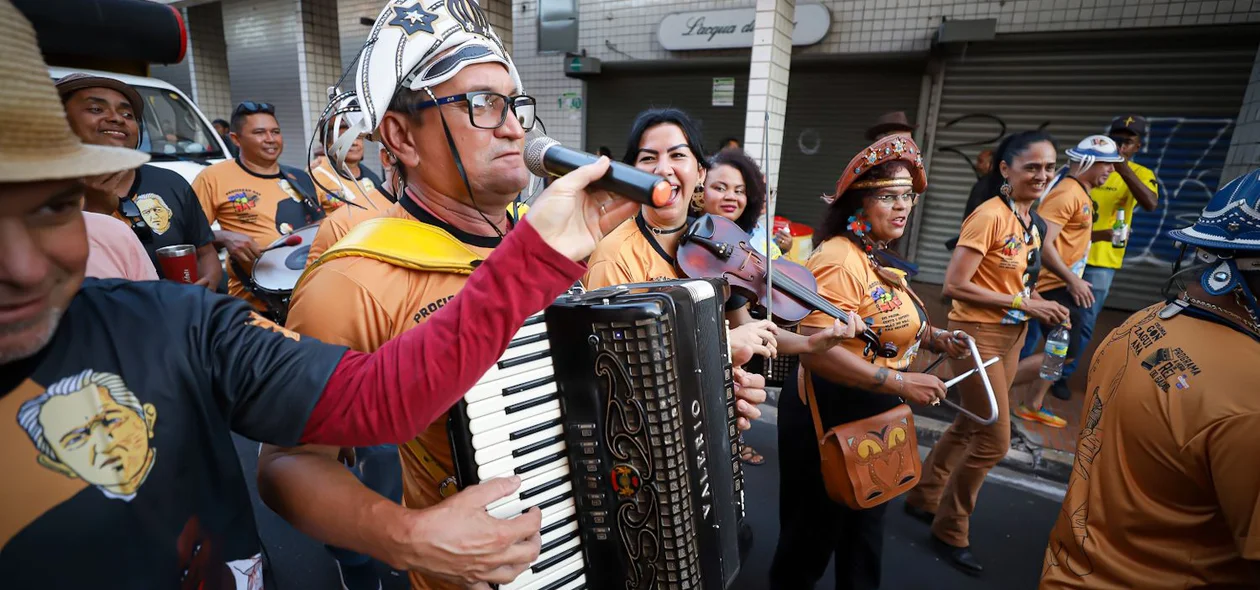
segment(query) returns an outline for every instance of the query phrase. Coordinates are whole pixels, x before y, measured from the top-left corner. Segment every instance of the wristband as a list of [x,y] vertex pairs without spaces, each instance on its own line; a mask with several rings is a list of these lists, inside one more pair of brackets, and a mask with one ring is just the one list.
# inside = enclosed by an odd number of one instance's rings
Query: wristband
[[1015,295],[1010,305],[1011,309],[1018,310],[1022,309],[1023,305],[1023,297],[1022,293]]
[[902,373],[898,371],[894,373],[894,380],[899,384],[899,388],[898,395],[904,394],[905,385]]

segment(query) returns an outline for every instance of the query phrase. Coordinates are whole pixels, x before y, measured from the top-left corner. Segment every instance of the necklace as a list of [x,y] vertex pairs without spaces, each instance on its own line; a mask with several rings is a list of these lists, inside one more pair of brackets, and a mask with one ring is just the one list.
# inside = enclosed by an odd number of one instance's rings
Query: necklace
[[1252,317],[1250,321],[1244,319],[1236,313],[1211,303],[1191,297],[1188,293],[1183,291],[1181,298],[1198,307],[1223,314],[1233,319],[1239,324],[1249,329],[1255,333],[1260,334],[1260,322],[1257,322],[1255,317],[1248,309],[1248,315]]
[[657,235],[663,235],[676,233],[681,231],[689,225],[685,222],[678,227],[666,229],[658,228],[646,222],[644,217],[644,225],[653,233]]

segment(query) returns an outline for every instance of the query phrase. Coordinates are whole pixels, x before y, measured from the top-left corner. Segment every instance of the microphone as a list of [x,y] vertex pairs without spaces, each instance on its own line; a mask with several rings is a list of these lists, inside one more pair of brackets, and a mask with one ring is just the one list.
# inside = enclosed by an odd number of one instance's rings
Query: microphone
[[[673,187],[661,177],[612,160],[609,170],[590,186],[617,194],[639,203],[654,207],[661,207],[668,203]],[[526,142],[524,158],[527,167],[531,173],[539,177],[562,176],[582,166],[596,162],[599,156],[565,147],[555,140],[540,134],[536,134]]]

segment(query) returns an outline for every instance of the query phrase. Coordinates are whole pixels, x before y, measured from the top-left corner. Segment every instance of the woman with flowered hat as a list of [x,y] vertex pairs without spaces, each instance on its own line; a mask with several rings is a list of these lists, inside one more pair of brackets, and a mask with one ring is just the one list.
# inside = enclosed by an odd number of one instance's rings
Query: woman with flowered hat
[[[841,310],[853,310],[864,319],[894,356],[883,355],[860,339],[851,339],[825,352],[801,354],[802,380],[788,379],[780,399],[778,446],[780,457],[780,536],[771,570],[771,588],[808,588],[817,583],[834,554],[836,589],[879,587],[885,503],[862,510],[832,500],[824,483],[817,430],[811,410],[801,392],[801,383],[812,388],[822,429],[879,415],[907,401],[922,404],[935,403],[945,395],[945,385],[935,376],[907,371],[921,346],[955,356],[964,353],[963,337],[931,327],[905,277],[911,266],[894,255],[889,248],[903,234],[916,201],[927,185],[918,146],[908,137],[892,136],[880,139],[857,155],[842,172],[834,196],[823,197],[830,204],[818,234],[821,242],[806,264],[818,280],[818,293]],[[834,319],[818,311],[800,323],[806,335],[832,324]]]

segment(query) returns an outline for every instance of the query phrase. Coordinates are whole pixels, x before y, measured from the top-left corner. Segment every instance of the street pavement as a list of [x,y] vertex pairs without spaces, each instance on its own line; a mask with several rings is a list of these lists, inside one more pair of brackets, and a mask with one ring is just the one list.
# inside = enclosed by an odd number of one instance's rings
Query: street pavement
[[[971,525],[973,550],[987,568],[980,579],[966,576],[937,558],[928,545],[928,527],[904,515],[900,498],[894,501],[888,516],[883,564],[884,588],[891,590],[977,590],[981,589],[1020,590],[1036,588],[1047,538],[1060,504],[1055,486],[1031,479],[1027,476],[996,470],[982,489]],[[322,545],[293,529],[258,500],[254,483],[258,444],[237,437],[237,447],[255,502],[255,511],[269,562],[267,588],[283,590],[340,590],[340,584],[334,563]],[[767,413],[744,438],[768,459],[763,465],[746,467],[748,515],[755,536],[753,547],[732,590],[760,590],[768,587],[768,573],[778,532],[777,511],[779,496],[774,407],[766,407]],[[402,590],[408,588],[405,575],[382,568],[385,590]],[[830,567],[815,588],[819,590],[833,590],[833,571]]]

